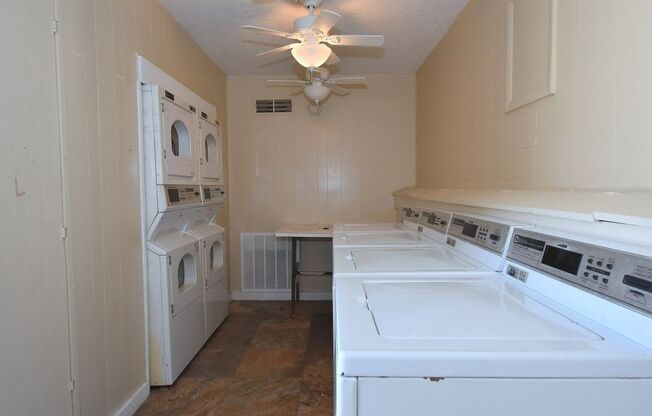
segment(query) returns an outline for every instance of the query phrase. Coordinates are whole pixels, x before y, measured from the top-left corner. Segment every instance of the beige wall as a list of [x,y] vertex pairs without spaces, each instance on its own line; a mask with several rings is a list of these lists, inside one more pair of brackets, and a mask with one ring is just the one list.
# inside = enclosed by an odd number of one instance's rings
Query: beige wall
[[[67,191],[66,210],[70,236],[67,242],[69,275],[72,299],[73,362],[77,388],[77,412],[88,415],[111,415],[146,382],[145,334],[139,200],[137,103],[136,98],[136,53],[142,55],[217,107],[220,119],[226,118],[225,75],[200,49],[156,0],[58,0],[61,25],[60,43],[63,86],[64,174]],[[220,221],[226,224],[226,213]]]
[[3,83],[3,98],[0,102],[0,121],[3,150],[0,154],[0,203],[1,209],[0,260],[0,414],[16,416],[47,415],[70,415],[72,407],[68,386],[70,361],[68,339],[67,293],[64,247],[61,237],[62,206],[55,61],[54,38],[50,25],[53,18],[54,0],[36,1],[7,1],[0,3],[0,14],[6,17],[0,38],[0,50],[6,59],[0,67],[0,77]]
[[228,83],[230,142],[229,157],[231,161],[229,202],[230,206],[231,288],[235,291],[240,289],[240,265],[239,240],[241,232],[272,232],[282,223],[325,223],[394,220],[394,213],[391,192],[405,186],[413,185],[415,180],[415,76],[378,76],[369,78],[369,89],[356,89],[347,97],[330,97],[319,116],[311,116],[306,109],[307,100],[302,96],[294,96],[294,112],[290,114],[255,114],[255,98],[284,98],[291,89],[266,86],[265,77],[230,77]]
[[[650,116],[652,89],[652,55],[649,48],[652,43],[652,2],[645,0],[558,0],[558,36],[557,93],[505,115],[505,68],[506,0],[472,0],[419,70],[417,76],[417,124],[418,184],[422,186],[442,186],[552,188],[568,187],[581,188],[614,189],[652,186],[652,170],[649,163],[652,152],[652,122]],[[533,148],[520,148],[518,119],[536,115],[539,125],[523,133],[536,135],[537,145]]]

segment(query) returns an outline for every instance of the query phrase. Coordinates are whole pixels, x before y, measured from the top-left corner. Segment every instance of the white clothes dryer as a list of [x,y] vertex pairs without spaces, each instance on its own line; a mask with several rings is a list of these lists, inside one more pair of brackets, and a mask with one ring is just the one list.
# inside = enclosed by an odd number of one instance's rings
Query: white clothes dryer
[[196,184],[198,178],[197,171],[199,163],[199,155],[196,148],[198,143],[197,138],[198,131],[197,120],[194,107],[186,103],[172,93],[156,85],[146,85],[142,87],[143,113],[143,134],[145,150],[145,174],[156,174],[156,183],[160,185],[171,184]]
[[149,342],[151,364],[150,369],[150,384],[155,385],[167,385],[172,384],[205,342],[205,325],[202,289],[203,264],[200,260],[199,240],[183,232],[169,232],[147,242],[147,251],[150,337]]
[[223,180],[222,143],[222,129],[219,123],[213,124],[207,120],[204,113],[202,113],[198,123],[199,129],[200,150],[199,165],[199,181],[203,184],[221,184]]
[[228,314],[228,304],[230,300],[228,282],[225,264],[225,230],[213,222],[221,207],[221,204],[211,204],[197,209],[191,225],[185,232],[200,240],[200,256],[203,267],[203,273],[202,277],[203,287],[205,323],[205,338],[207,341],[210,337],[226,318]]

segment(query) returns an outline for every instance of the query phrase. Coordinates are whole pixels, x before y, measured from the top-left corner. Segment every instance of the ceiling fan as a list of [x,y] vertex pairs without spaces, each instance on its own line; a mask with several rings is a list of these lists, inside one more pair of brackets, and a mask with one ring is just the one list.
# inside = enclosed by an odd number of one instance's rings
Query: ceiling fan
[[367,80],[364,76],[346,77],[330,77],[330,72],[324,68],[309,68],[306,72],[306,80],[293,80],[289,79],[283,80],[269,80],[266,82],[283,86],[300,86],[299,89],[291,93],[291,95],[297,94],[303,92],[307,97],[318,105],[332,93],[339,95],[348,95],[349,91],[340,85],[367,85]]
[[308,10],[308,15],[297,18],[294,22],[294,32],[292,33],[248,25],[241,28],[297,41],[299,41],[257,54],[257,56],[281,52],[290,51],[294,58],[305,68],[318,67],[324,64],[328,65],[337,64],[341,60],[334,54],[329,46],[355,46],[378,47],[384,45],[384,35],[329,35],[329,31],[340,21],[341,16],[335,12],[324,10],[315,16],[315,8],[319,7],[323,0],[303,0],[303,4]]

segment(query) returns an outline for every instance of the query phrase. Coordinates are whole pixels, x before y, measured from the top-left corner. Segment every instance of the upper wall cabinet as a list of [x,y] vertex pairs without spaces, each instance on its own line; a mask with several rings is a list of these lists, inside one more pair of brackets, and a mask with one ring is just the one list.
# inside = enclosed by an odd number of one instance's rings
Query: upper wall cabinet
[[506,112],[508,112],[555,93],[557,25],[557,0],[509,0],[507,4],[507,15]]

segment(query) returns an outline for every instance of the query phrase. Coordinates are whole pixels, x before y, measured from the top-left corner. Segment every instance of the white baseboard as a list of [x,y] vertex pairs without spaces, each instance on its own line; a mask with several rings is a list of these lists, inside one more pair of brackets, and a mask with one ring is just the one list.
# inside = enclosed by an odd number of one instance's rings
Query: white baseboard
[[[259,301],[289,301],[291,297],[291,294],[289,290],[283,291],[275,290],[277,291],[236,291],[232,293],[232,300]],[[312,301],[331,300],[332,296],[331,292],[302,292],[300,296],[300,300]]]
[[114,414],[114,416],[130,416],[134,415],[139,408],[145,401],[149,395],[150,390],[150,386],[148,382],[145,382],[118,410]]

